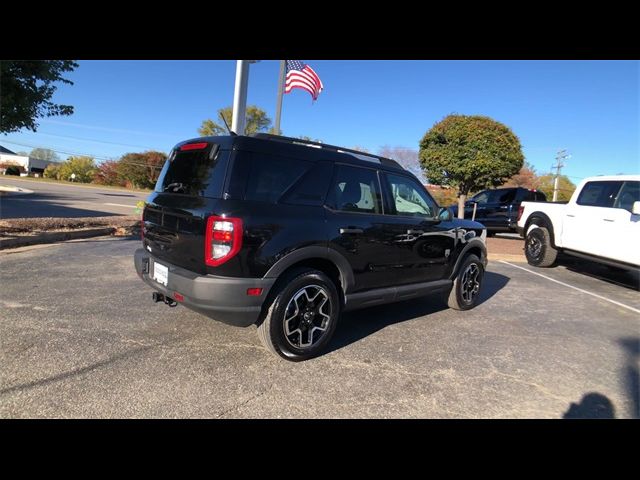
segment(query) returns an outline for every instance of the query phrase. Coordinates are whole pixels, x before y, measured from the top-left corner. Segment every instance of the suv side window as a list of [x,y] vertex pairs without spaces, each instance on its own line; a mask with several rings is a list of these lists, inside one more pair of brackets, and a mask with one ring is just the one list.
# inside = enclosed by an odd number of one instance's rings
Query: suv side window
[[321,161],[315,165],[297,182],[283,195],[281,202],[292,205],[318,206],[322,206],[330,183],[333,169],[333,165],[329,162]]
[[313,163],[295,158],[238,150],[233,163],[233,169],[229,182],[228,192],[232,198],[241,198],[246,200],[273,203],[278,202],[281,196],[289,189],[312,167]]
[[622,187],[620,191],[614,204],[614,208],[618,208],[627,210],[630,212],[632,211],[633,203],[636,201],[640,201],[640,182],[636,181],[626,181]]
[[612,208],[616,200],[618,191],[619,191],[622,185],[622,181],[593,181],[585,184],[580,193],[576,202],[578,205],[604,207]]
[[382,214],[382,209],[380,187],[376,170],[344,165],[336,165],[333,179],[327,199],[327,206],[340,211]]
[[435,217],[438,210],[437,205],[426,192],[414,179],[400,175],[385,173],[385,176],[391,197],[392,207],[398,215],[418,216]]

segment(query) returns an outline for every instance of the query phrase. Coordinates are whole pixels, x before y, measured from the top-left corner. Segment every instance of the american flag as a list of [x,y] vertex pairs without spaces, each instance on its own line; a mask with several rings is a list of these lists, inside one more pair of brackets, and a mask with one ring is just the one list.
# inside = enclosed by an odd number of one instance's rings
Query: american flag
[[319,77],[311,67],[298,60],[286,60],[286,72],[285,93],[290,93],[292,89],[299,88],[304,89],[310,93],[315,102],[323,88],[323,85]]

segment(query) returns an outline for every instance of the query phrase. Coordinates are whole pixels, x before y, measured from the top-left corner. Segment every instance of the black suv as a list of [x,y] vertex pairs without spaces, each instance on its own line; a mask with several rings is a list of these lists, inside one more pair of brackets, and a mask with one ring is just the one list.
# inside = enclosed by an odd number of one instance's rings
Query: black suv
[[486,263],[485,230],[480,223],[453,219],[449,210],[440,208],[419,181],[395,161],[349,149],[273,135],[259,134],[252,136],[226,136],[197,138],[180,143],[173,149],[163,167],[154,192],[147,199],[142,222],[143,247],[135,251],[135,267],[140,277],[155,290],[153,299],[175,306],[178,302],[199,313],[236,326],[258,325],[258,336],[270,351],[289,360],[303,360],[319,353],[330,341],[341,312],[444,292],[450,306],[464,311],[476,305]]
[[[485,190],[476,194],[465,203],[465,218],[472,218],[474,206],[476,203],[476,212],[474,220],[483,224],[487,229],[488,235],[491,236],[497,232],[517,232],[517,220],[519,207],[522,201],[531,201],[546,202],[546,197],[543,192],[532,189],[528,189],[521,187],[508,187],[502,188]],[[457,216],[458,206],[450,206],[454,216]]]

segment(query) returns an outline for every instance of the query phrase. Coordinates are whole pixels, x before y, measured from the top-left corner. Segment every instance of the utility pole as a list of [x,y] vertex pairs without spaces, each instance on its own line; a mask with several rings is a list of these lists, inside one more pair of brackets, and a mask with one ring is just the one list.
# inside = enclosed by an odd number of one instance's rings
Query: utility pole
[[553,198],[552,202],[556,202],[558,194],[559,188],[559,178],[561,169],[565,166],[562,162],[565,159],[571,157],[565,152],[567,151],[563,149],[558,152],[556,156],[556,165],[551,167],[556,169],[556,173],[554,181]]

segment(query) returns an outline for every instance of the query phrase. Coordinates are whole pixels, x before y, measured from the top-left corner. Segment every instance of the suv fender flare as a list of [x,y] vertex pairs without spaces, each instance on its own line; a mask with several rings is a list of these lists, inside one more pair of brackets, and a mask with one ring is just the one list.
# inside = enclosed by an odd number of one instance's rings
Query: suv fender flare
[[355,285],[355,281],[353,271],[347,260],[336,251],[327,247],[313,246],[298,249],[288,254],[276,262],[265,274],[263,278],[277,278],[287,269],[295,264],[305,260],[320,258],[332,262],[338,269],[340,276],[340,280],[345,293],[351,291]]
[[554,233],[553,224],[551,220],[548,215],[543,212],[539,211],[534,211],[528,218],[523,231],[523,237],[526,238],[528,232],[532,224],[541,227],[545,227],[549,231],[551,244],[555,247],[555,240]]
[[449,277],[452,280],[457,274],[459,268],[468,252],[473,248],[479,248],[481,252],[481,257],[480,259],[486,268],[487,262],[487,253],[486,246],[484,242],[478,238],[474,238],[469,241],[459,253],[454,266]]

